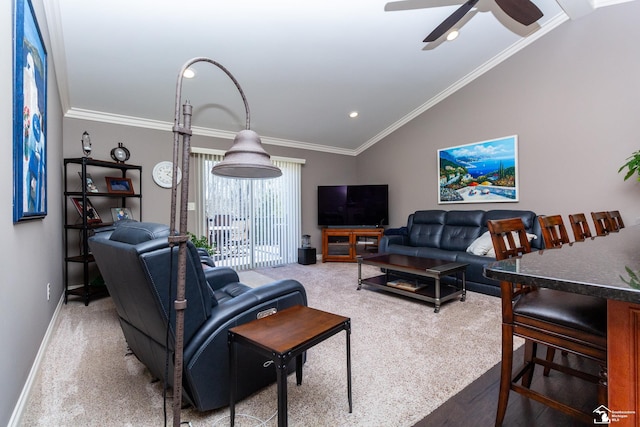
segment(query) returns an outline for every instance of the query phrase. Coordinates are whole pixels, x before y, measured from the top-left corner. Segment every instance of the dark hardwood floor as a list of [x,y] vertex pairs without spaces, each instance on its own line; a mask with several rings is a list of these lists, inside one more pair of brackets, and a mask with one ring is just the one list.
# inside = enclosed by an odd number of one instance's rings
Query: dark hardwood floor
[[[498,390],[500,378],[500,365],[499,363],[419,422],[414,427],[440,426],[489,427],[494,425],[498,398]],[[593,423],[585,424],[571,417],[511,391],[503,427],[572,426],[593,426]],[[533,389],[551,393],[571,405],[581,407],[584,411],[591,412],[598,407],[596,385],[552,370],[548,378],[542,376],[542,367],[537,366],[534,374]],[[564,359],[563,363],[596,373],[598,368],[594,363],[581,359],[574,355],[563,356],[556,352],[556,360]],[[520,366],[523,356],[523,346],[514,354],[514,365]],[[541,346],[538,351],[538,355],[545,355],[546,348]]]

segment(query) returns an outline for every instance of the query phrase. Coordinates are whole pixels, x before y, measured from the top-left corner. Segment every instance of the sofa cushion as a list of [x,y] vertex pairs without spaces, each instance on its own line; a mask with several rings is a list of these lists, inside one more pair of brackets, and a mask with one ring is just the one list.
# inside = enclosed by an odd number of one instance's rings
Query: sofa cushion
[[454,251],[465,251],[473,240],[479,237],[484,221],[484,211],[475,210],[473,211],[449,211],[446,216],[446,222],[443,231],[439,248]]
[[480,227],[485,226],[485,211],[479,210],[472,210],[468,211],[451,211],[447,212],[446,219],[446,225],[449,226]]
[[416,211],[410,218],[410,223],[407,225],[410,231],[409,238],[409,245],[413,246],[428,247],[439,247],[443,231],[446,218],[446,211],[438,210],[430,210],[428,211]]
[[493,249],[493,245],[490,233],[488,230],[475,240],[469,246],[466,250],[466,252],[472,254],[480,256],[486,256],[489,251]]

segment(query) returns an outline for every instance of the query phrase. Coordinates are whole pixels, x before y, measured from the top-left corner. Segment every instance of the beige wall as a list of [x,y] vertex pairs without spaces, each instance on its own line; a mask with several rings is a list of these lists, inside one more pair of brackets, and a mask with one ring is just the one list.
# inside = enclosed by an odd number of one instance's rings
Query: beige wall
[[[418,209],[530,209],[542,214],[563,214],[619,209],[628,224],[640,222],[640,182],[626,181],[616,172],[629,155],[640,148],[640,56],[637,52],[640,34],[636,19],[640,14],[640,1],[600,9],[581,19],[565,23],[372,147],[357,158],[360,172],[366,168],[369,179],[390,184],[391,201],[390,226],[404,225],[408,214]],[[515,203],[437,205],[437,149],[486,140],[518,134],[520,201]]]

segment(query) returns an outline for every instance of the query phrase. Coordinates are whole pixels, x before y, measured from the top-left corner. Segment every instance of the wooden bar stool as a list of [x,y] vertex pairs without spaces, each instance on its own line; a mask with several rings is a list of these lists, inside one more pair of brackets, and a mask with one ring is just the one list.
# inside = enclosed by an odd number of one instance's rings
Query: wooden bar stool
[[[560,247],[564,244],[570,243],[567,231],[562,218],[560,215],[554,215],[550,216],[538,216],[538,221],[540,225],[545,247],[547,249]],[[552,362],[555,356],[555,347],[548,347],[547,350],[546,360]],[[543,372],[544,376],[549,376],[551,368],[546,365]],[[567,352],[563,350],[562,355],[567,356]]]
[[[586,423],[592,423],[593,415],[579,410],[530,388],[534,369],[537,364],[598,384],[598,404],[607,404],[606,371],[607,367],[606,300],[593,297],[503,281],[501,287],[503,321],[502,326],[502,359],[498,406],[495,425],[499,427],[503,423],[511,390],[575,417]],[[519,256],[532,251],[521,218],[492,221],[487,222],[498,261]],[[597,376],[539,358],[536,355],[537,343],[561,349],[595,361],[601,366],[601,374]],[[524,364],[513,376],[513,347],[514,335],[525,339]]]
[[625,227],[623,220],[622,220],[620,212],[616,210],[617,211],[611,211],[607,212],[612,228],[613,229],[611,230],[616,232]]
[[599,212],[590,212],[595,226],[596,236],[605,236],[609,234],[612,230],[612,226],[607,211],[603,211]]
[[538,216],[538,220],[541,228],[543,240],[545,244],[545,248],[552,248],[559,247],[570,242],[562,217],[559,215],[553,215],[551,216]]
[[591,238],[592,236],[588,222],[584,213],[575,214],[569,215],[569,221],[571,225],[574,236],[574,241],[583,241],[587,238]]

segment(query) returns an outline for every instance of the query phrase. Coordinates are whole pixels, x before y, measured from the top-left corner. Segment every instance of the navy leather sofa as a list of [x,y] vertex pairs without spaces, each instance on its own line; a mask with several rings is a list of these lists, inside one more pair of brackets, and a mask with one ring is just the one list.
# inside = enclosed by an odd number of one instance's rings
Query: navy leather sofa
[[[135,355],[149,370],[154,377],[165,380],[170,387],[173,382],[173,354],[175,338],[175,278],[177,271],[177,246],[172,249],[168,246],[169,227],[161,224],[128,221],[116,223],[115,227],[99,231],[89,239],[89,245],[114,303],[127,344]],[[186,292],[187,306],[185,312],[183,381],[183,402],[192,404],[197,410],[204,411],[227,406],[229,402],[229,379],[227,329],[257,318],[257,314],[273,309],[279,310],[296,305],[308,305],[304,287],[296,280],[280,280],[254,288],[241,283],[235,271],[226,267],[212,267],[211,259],[203,259],[191,242],[187,244]],[[276,371],[265,358],[254,352],[243,352],[238,355],[238,398],[245,397],[276,380]],[[165,365],[169,373],[165,378]]]
[[544,245],[539,224],[535,212],[523,210],[469,210],[465,211],[457,210],[421,210],[409,215],[406,228],[388,230],[386,235],[380,240],[379,253],[393,253],[468,263],[466,274],[467,288],[469,290],[496,296],[500,296],[500,289],[499,282],[483,276],[483,266],[496,259],[489,256],[476,255],[466,252],[470,245],[487,231],[487,220],[493,220],[520,217],[524,222],[527,232],[537,236],[531,242],[532,250],[543,249]]

